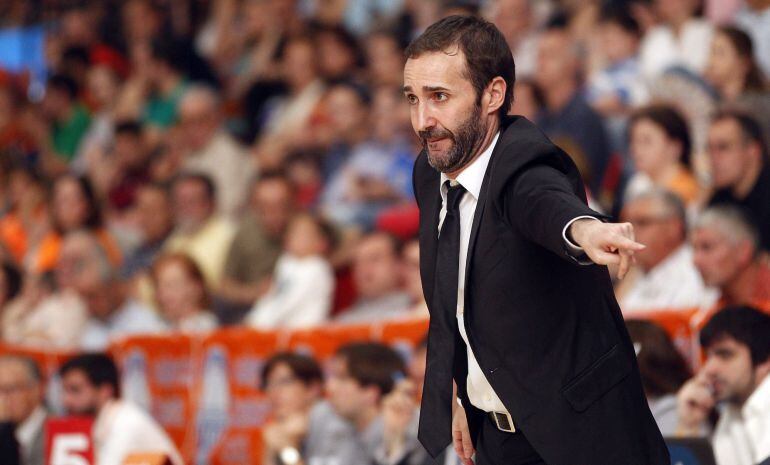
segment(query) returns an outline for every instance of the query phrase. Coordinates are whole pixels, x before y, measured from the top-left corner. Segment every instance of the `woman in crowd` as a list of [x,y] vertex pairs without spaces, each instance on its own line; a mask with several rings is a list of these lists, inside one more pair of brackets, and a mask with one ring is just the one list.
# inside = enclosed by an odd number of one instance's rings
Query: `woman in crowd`
[[663,105],[653,105],[639,109],[633,114],[629,122],[630,152],[636,171],[630,180],[625,192],[625,199],[652,187],[670,191],[676,194],[689,206],[694,206],[701,200],[702,190],[692,172],[690,163],[691,141],[687,123],[680,113],[671,106]]
[[152,269],[152,277],[155,289],[157,303],[160,313],[172,330],[191,333],[211,331],[217,327],[217,320],[209,310],[209,299],[203,274],[195,262],[185,254],[177,253],[172,253],[159,257],[154,263]]

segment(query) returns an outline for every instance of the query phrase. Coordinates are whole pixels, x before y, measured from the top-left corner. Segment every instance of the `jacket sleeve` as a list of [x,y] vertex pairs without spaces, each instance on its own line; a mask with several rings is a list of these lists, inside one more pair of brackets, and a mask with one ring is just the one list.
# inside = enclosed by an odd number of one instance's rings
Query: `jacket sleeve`
[[591,216],[601,220],[608,220],[607,216],[590,209],[582,198],[578,196],[573,185],[565,173],[547,164],[531,164],[514,177],[510,186],[506,191],[506,213],[508,220],[523,236],[573,263],[584,264],[582,257],[576,256],[565,241],[563,234],[565,226],[574,219],[581,216]]

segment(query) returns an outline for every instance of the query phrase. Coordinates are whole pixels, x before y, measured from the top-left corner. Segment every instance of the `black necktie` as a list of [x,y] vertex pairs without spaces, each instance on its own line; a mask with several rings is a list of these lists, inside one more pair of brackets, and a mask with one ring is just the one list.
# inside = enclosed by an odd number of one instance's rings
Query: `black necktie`
[[452,441],[451,427],[452,397],[452,376],[456,346],[457,321],[456,316],[459,274],[460,232],[460,219],[459,204],[466,191],[460,184],[453,186],[447,180],[446,214],[439,233],[433,298],[427,350],[427,362],[418,435],[420,441],[430,454],[435,457],[445,449]]

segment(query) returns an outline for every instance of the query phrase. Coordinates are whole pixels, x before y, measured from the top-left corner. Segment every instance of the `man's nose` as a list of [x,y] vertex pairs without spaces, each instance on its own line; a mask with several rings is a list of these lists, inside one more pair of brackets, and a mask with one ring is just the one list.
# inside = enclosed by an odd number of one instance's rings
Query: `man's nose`
[[431,110],[429,109],[427,105],[420,103],[417,108],[417,118],[416,122],[417,124],[416,131],[425,131],[430,130],[436,127],[437,121]]

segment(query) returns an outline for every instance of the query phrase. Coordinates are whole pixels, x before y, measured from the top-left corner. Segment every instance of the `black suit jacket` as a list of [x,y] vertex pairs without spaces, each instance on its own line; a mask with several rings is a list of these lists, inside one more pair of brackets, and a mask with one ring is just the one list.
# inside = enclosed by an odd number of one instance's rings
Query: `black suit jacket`
[[[585,190],[574,162],[525,117],[515,116],[505,118],[485,176],[473,220],[467,261],[465,295],[465,327],[473,352],[493,388],[513,417],[514,422],[549,465],[670,465],[667,449],[646,402],[633,349],[605,266],[580,266],[567,249],[562,236],[563,227],[576,216],[587,215],[603,218],[586,206]],[[447,331],[456,315],[431,309],[436,258],[437,228],[441,202],[439,190],[440,174],[430,167],[424,152],[416,160],[413,182],[420,211],[420,261],[422,284],[431,313],[430,331]],[[464,343],[455,329],[455,337],[460,349],[456,351],[453,376],[458,386],[458,394],[466,409],[473,409],[466,392],[467,362]],[[474,438],[479,424],[469,424]]]

